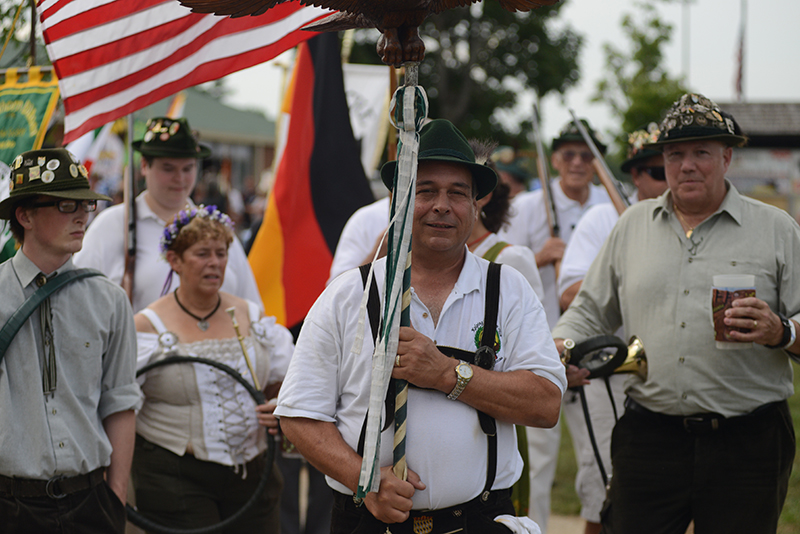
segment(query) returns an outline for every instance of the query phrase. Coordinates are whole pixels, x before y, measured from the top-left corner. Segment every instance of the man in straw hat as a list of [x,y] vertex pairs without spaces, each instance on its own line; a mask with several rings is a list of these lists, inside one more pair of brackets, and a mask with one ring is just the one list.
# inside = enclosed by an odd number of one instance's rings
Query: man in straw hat
[[[646,380],[632,374],[628,381],[625,412],[614,429],[612,440],[613,477],[602,520],[605,533],[683,533],[693,519],[697,533],[774,533],[786,493],[795,447],[793,430],[786,400],[793,392],[790,356],[800,351],[796,334],[800,308],[800,227],[786,212],[740,195],[725,177],[735,147],[747,141],[732,117],[703,95],[686,94],[672,106],[661,124],[658,140],[649,146],[662,151],[669,190],[655,201],[637,203],[624,212],[590,269],[575,300],[552,332],[560,348],[565,337],[578,341],[600,334],[611,334],[623,323],[628,334],[641,337],[649,366]],[[719,275],[744,275],[750,282],[733,286],[712,282]]]
[[[413,220],[410,311],[412,327],[400,327],[400,340],[392,376],[413,384],[408,393],[407,444],[408,481],[400,480],[391,472],[393,431],[391,427],[382,435],[380,492],[368,494],[361,505],[353,501],[362,461],[359,441],[368,406],[374,342],[368,326],[360,346],[353,347],[359,328],[360,304],[364,290],[362,275],[356,268],[334,279],[309,312],[282,388],[277,410],[284,432],[306,458],[326,475],[335,495],[332,532],[428,532],[509,532],[495,517],[514,513],[509,490],[523,471],[517,447],[514,424],[552,426],[557,421],[561,397],[566,384],[565,374],[552,342],[543,309],[526,279],[513,269],[502,267],[499,283],[499,303],[494,337],[495,357],[480,360],[485,367],[470,363],[483,337],[490,263],[468,252],[466,245],[478,213],[477,200],[492,191],[498,179],[490,168],[478,164],[466,139],[449,121],[439,119],[421,129]],[[381,170],[383,181],[391,188],[397,162],[389,162]],[[375,262],[377,287],[383,288],[387,260]],[[495,431],[484,432],[481,421],[485,418],[497,425]],[[457,358],[445,356],[461,349]]]
[[[93,533],[124,532],[126,493],[135,432],[135,412],[140,394],[135,379],[136,339],[132,314],[124,291],[101,275],[75,280],[45,298],[10,339],[0,334],[0,401],[0,524],[9,532],[61,533],[65,531]],[[75,272],[71,256],[81,248],[89,212],[95,211],[97,200],[110,200],[90,189],[85,167],[64,148],[27,151],[14,160],[11,173],[12,191],[0,204],[0,219],[10,219],[12,231],[22,247],[14,257],[0,266],[0,284],[3,288],[0,315],[4,328],[16,322],[9,318],[40,288],[46,292],[50,278]]]
[[[137,246],[132,308],[136,313],[160,297],[164,283],[171,271],[169,265],[160,255],[159,240],[166,224],[171,222],[176,214],[191,203],[190,195],[196,183],[199,161],[211,154],[210,148],[197,142],[186,119],[158,118],[149,119],[143,139],[133,142],[133,148],[141,153],[141,172],[145,179],[147,188],[135,199]],[[103,210],[87,231],[84,249],[75,257],[76,266],[97,268],[115,282],[121,283],[125,272],[125,254],[123,237],[126,232],[125,206],[119,205]],[[257,286],[242,246],[237,238],[230,247],[223,291],[261,303]],[[179,283],[175,278],[172,285]]]

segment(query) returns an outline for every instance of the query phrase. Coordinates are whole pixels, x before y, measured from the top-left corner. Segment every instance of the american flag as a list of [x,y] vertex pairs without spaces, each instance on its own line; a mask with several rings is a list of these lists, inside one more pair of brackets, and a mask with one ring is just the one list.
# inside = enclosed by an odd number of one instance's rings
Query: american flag
[[257,17],[232,18],[194,14],[174,0],[38,0],[37,8],[49,57],[55,68],[65,109],[65,143],[118,118],[191,86],[213,80],[271,59],[302,41],[314,36],[313,32],[299,31],[302,26],[331,12],[317,8],[303,6],[296,2],[285,2]]

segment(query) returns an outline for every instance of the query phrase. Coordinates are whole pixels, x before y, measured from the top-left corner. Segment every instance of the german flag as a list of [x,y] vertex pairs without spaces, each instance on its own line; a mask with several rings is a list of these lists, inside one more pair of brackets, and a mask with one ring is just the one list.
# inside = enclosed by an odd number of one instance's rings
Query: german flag
[[344,89],[338,38],[335,33],[325,33],[299,45],[296,61],[282,110],[285,142],[279,150],[274,186],[270,195],[263,222],[254,242],[249,257],[267,315],[274,315],[278,322],[296,331],[313,303],[325,287],[335,249],[341,232],[350,215],[360,207],[374,200],[359,158],[359,148],[353,136]]

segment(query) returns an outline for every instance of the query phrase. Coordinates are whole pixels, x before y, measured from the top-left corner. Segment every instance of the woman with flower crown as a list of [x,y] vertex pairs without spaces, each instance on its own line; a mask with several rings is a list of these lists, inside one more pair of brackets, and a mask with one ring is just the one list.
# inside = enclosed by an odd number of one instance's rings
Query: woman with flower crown
[[[236,513],[254,492],[260,481],[267,436],[258,426],[266,426],[270,435],[278,433],[273,400],[257,407],[248,393],[227,374],[203,363],[159,366],[140,377],[145,400],[137,418],[137,432],[132,476],[139,512],[166,527],[194,528],[212,525]],[[233,231],[230,219],[213,206],[182,210],[165,230],[161,240],[161,251],[181,285],[135,315],[139,349],[139,367],[171,355],[197,356],[221,362],[239,371],[249,381],[253,381],[230,316],[225,311],[233,307],[256,376],[268,399],[276,397],[293,349],[291,334],[271,317],[262,317],[257,304],[221,291]],[[236,531],[279,532],[278,507],[282,481],[275,468],[261,501],[250,509],[236,525]]]

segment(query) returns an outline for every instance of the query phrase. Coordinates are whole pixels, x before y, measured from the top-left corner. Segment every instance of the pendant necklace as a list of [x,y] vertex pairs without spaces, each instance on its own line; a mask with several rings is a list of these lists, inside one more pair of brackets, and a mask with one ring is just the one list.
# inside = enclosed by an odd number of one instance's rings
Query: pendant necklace
[[218,295],[218,301],[216,305],[213,310],[204,317],[200,317],[196,315],[187,309],[180,301],[178,297],[177,292],[178,288],[176,288],[173,294],[177,304],[184,312],[192,317],[198,321],[197,324],[198,328],[202,331],[206,331],[209,327],[208,319],[216,313],[219,308],[221,304],[221,297],[222,296]]
[[682,223],[686,225],[689,229],[684,231],[687,238],[691,239],[692,234],[695,227],[689,225],[689,224],[678,209],[676,209],[678,208],[673,206],[675,212]]

